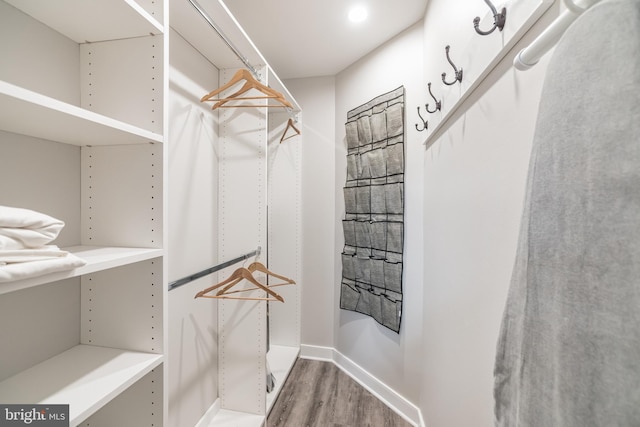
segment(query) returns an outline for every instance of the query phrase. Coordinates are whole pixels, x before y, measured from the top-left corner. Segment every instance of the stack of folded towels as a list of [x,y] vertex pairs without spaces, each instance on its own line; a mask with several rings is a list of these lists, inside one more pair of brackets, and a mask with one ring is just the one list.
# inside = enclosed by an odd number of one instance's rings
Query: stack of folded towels
[[60,271],[70,270],[86,264],[84,260],[49,243],[56,239],[64,226],[64,222],[45,214],[26,209],[0,206],[0,282],[14,281]]

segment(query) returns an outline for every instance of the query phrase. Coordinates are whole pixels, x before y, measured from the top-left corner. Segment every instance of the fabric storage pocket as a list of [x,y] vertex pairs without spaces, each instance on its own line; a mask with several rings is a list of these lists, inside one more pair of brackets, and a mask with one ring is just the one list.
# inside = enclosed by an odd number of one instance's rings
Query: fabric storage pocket
[[386,206],[386,213],[391,214],[403,214],[403,183],[385,184]]
[[392,330],[398,332],[400,327],[401,305],[401,301],[392,301],[391,299],[382,297],[380,300],[381,304],[382,314],[382,324]]
[[384,318],[382,314],[382,299],[385,298],[380,295],[378,295],[370,291],[367,292],[370,295],[369,300],[369,305],[370,315],[379,323],[383,324]]
[[382,141],[387,139],[387,120],[386,115],[384,111],[372,114],[370,121],[371,126],[372,138],[374,142]]
[[371,199],[371,208],[370,213],[374,215],[379,214],[386,214],[386,185],[370,185]]
[[343,220],[343,226],[345,242],[345,245],[354,247],[357,246],[356,235],[356,230],[355,226],[357,221],[351,220]]
[[391,175],[400,174],[404,174],[404,148],[403,144],[399,143],[395,143],[390,145],[385,149],[386,165],[386,174]]
[[387,133],[389,138],[404,134],[403,133],[403,128],[404,130],[403,121],[404,123],[403,105],[398,103],[388,107],[386,111]]
[[370,226],[369,222],[363,221],[356,221],[354,226],[355,234],[356,246],[360,248],[371,248],[369,225]]
[[371,238],[371,247],[376,250],[383,251],[387,251],[387,222],[374,222],[369,225],[369,227]]
[[361,214],[369,214],[371,205],[370,194],[370,186],[364,186],[362,187],[356,187],[356,212],[354,213]]
[[380,148],[370,150],[362,155],[366,160],[369,167],[370,173],[370,177],[375,178],[383,177],[387,175],[387,171],[385,157],[384,153],[385,149]]
[[361,312],[359,313],[370,315],[371,313],[371,307],[373,296],[369,291],[359,288],[360,294],[360,298],[356,307],[356,311]]
[[355,275],[357,282],[365,284],[369,284],[371,279],[371,274],[370,261],[372,261],[368,258],[354,257]]
[[364,146],[370,144],[372,141],[372,137],[369,116],[362,116],[357,121],[357,128],[358,134],[359,146]]
[[342,283],[341,287],[341,291],[340,308],[355,311],[360,297],[360,293],[359,291],[344,283]]
[[384,267],[385,261],[378,259],[370,259],[370,280],[371,278],[370,284],[375,287],[382,289],[386,288],[385,287],[385,276]]
[[387,243],[386,249],[388,252],[401,253],[403,252],[403,222],[387,222],[386,244]]
[[345,212],[348,214],[357,214],[357,187],[344,187],[343,191],[345,203]]
[[345,124],[347,145],[348,149],[353,149],[358,147],[359,143],[358,132],[358,126],[356,121],[352,121]]
[[358,178],[359,168],[359,156],[356,154],[349,154],[347,157],[347,181],[355,180]]
[[384,262],[384,275],[385,289],[400,293],[402,292],[401,283],[402,285],[402,277],[403,263],[394,263]]
[[343,278],[345,278],[356,281],[355,256],[342,253],[342,274]]
[[359,154],[359,162],[358,179],[368,179],[372,177],[371,172],[370,157],[367,155],[372,151],[363,151],[361,150]]

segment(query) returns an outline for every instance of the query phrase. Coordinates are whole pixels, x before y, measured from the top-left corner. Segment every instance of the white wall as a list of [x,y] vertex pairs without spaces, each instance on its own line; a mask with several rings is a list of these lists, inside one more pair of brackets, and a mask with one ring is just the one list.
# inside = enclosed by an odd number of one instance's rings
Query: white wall
[[[334,232],[336,237],[332,255],[335,263],[333,283],[335,290],[333,305],[335,316],[335,349],[411,402],[417,403],[420,395],[419,375],[421,367],[423,270],[422,265],[422,215],[423,147],[420,143],[420,135],[415,129],[413,118],[416,105],[421,104],[423,56],[423,32],[422,23],[418,23],[340,73],[336,77],[335,185],[332,191],[335,197]],[[344,243],[341,220],[344,216],[343,188],[346,180],[346,159],[345,124],[348,111],[400,86],[405,86],[405,135],[405,234],[403,292],[403,309],[401,331],[397,334],[382,326],[370,317],[357,313],[339,309],[339,285],[342,275],[340,256]]]
[[[425,82],[433,80],[435,93],[445,65],[444,45],[465,46],[471,36],[459,28],[473,25],[467,15],[485,15],[486,4],[467,0],[431,0],[424,20],[335,76],[335,93],[330,78],[290,80],[286,84],[303,106],[305,116],[303,173],[304,249],[303,344],[332,347],[420,408],[426,426],[493,426],[493,367],[496,343],[514,259],[531,145],[547,58],[529,72],[515,72],[510,63],[516,52],[532,40],[558,14],[558,6],[553,7],[461,107],[466,111],[426,151],[423,143],[428,133],[415,131],[416,107],[429,101]],[[402,84],[406,89],[407,168],[406,173],[404,316],[400,335],[394,334],[368,317],[339,309],[340,255],[343,243],[341,223],[344,213],[342,190],[346,175],[344,129],[347,111]],[[328,93],[335,94],[335,137],[325,135],[330,125],[327,115],[332,106]],[[452,14],[451,10],[467,10],[465,14]],[[331,312],[334,317],[332,325],[326,315]],[[334,277],[326,276],[332,268]]]
[[301,137],[290,140],[302,146],[302,276],[301,284],[302,296],[301,343],[308,346],[334,347],[333,322],[335,284],[334,279],[334,271],[335,183],[336,179],[335,166],[335,77],[320,77],[305,79],[292,79],[284,83],[302,108],[302,120]]
[[[496,344],[514,260],[530,153],[540,94],[548,57],[530,71],[518,72],[511,67],[512,57],[558,12],[555,7],[505,59],[463,106],[468,110],[450,128],[429,147],[424,156],[424,285],[423,314],[424,352],[420,406],[426,425],[430,427],[459,426],[489,427],[493,425],[493,372]],[[425,19],[425,79],[441,75],[445,44],[465,46],[456,29],[472,24],[449,11],[466,9],[470,0],[430,0]]]
[[441,138],[430,148],[425,157],[424,212],[425,241],[424,264],[425,283],[424,294],[424,346],[422,411],[429,427],[458,425],[493,426],[492,412],[493,364],[500,321],[515,256],[515,251],[542,71],[542,67],[526,74],[510,70]]
[[[2,18],[0,28],[0,40],[11,40],[11,43],[0,43],[0,79],[74,105],[80,105],[80,50],[78,44],[25,14],[7,3],[0,1],[0,17]],[[30,52],[29,56],[23,53]]]

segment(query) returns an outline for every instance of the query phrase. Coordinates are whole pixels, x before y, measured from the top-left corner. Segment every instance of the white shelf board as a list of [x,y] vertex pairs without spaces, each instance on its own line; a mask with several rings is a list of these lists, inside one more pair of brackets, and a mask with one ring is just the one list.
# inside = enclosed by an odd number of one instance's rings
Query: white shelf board
[[0,80],[0,130],[75,145],[113,145],[153,143],[163,143],[162,135],[107,117]]
[[163,249],[147,248],[109,247],[87,246],[73,246],[73,247],[60,248],[71,253],[88,262],[84,266],[71,270],[52,273],[41,276],[29,278],[12,282],[0,283],[0,295],[5,293],[36,286],[51,282],[84,275],[112,268],[126,265],[158,257],[163,256]]
[[302,109],[298,103],[275,72],[269,67],[269,75],[268,82],[270,87],[278,91],[284,95],[285,99],[289,101],[293,106],[292,114],[299,113]]
[[[171,1],[169,5],[171,27],[176,31],[207,59],[219,69],[225,69],[246,68],[243,63],[204,18],[188,0]],[[205,13],[233,44],[249,62],[253,66],[257,68],[267,62],[230,12],[222,0],[212,0],[208,1],[196,0]]]
[[144,36],[163,33],[163,26],[133,0],[59,0],[53,1],[31,0],[5,0],[10,4],[53,29],[78,43],[105,41]]
[[117,349],[84,345],[79,345],[1,382],[0,383],[0,402],[7,404],[13,403],[20,404],[28,403],[37,404],[70,404],[70,427],[75,427],[153,369],[161,364],[163,359],[163,355],[134,352]]
[[222,409],[217,412],[215,416],[206,427],[261,427],[264,425],[266,417],[265,416],[246,413],[233,411]]
[[[219,69],[225,69],[248,68],[242,61],[198,12],[188,0],[170,2],[170,17],[171,27],[176,31],[207,59]],[[229,10],[222,0],[206,1],[196,0],[205,13],[240,52],[243,57],[256,69],[266,65],[268,70],[268,86],[282,93],[293,106],[292,114],[301,112],[300,106],[275,73],[261,53]]]
[[274,390],[266,395],[267,407],[267,414],[269,413],[287,378],[299,354],[299,347],[292,347],[276,345],[271,345],[268,353],[267,354],[267,359],[270,368],[275,378],[275,386]]
[[[299,354],[299,347],[294,347],[275,345],[271,345],[267,357],[271,371],[274,376],[276,381],[274,390],[270,393],[268,393],[266,398],[267,404],[266,413],[268,414],[272,407],[286,380]],[[241,412],[221,409],[216,404],[209,409],[212,415],[206,414],[203,418],[197,425],[197,427],[263,427],[266,417],[264,416]]]

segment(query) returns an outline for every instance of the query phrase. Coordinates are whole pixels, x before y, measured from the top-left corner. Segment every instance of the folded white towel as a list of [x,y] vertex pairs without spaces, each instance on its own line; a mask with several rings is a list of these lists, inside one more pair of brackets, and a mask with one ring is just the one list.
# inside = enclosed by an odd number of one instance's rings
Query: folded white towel
[[18,263],[58,258],[66,256],[69,252],[61,250],[56,245],[47,245],[40,248],[32,249],[0,250],[0,264]]
[[4,206],[0,206],[0,282],[15,281],[61,271],[70,270],[85,265],[85,261],[68,252],[61,250],[56,246],[48,244],[57,238],[64,225],[63,221],[42,213],[27,209]]
[[15,281],[32,277],[36,277],[55,272],[69,270],[85,265],[85,261],[68,252],[65,256],[42,260],[26,262],[13,263],[0,265],[0,283],[3,282]]
[[32,248],[37,248],[47,244],[54,240],[58,235],[64,226],[64,222],[48,215],[27,209],[3,206],[0,206],[0,249],[5,250]]

